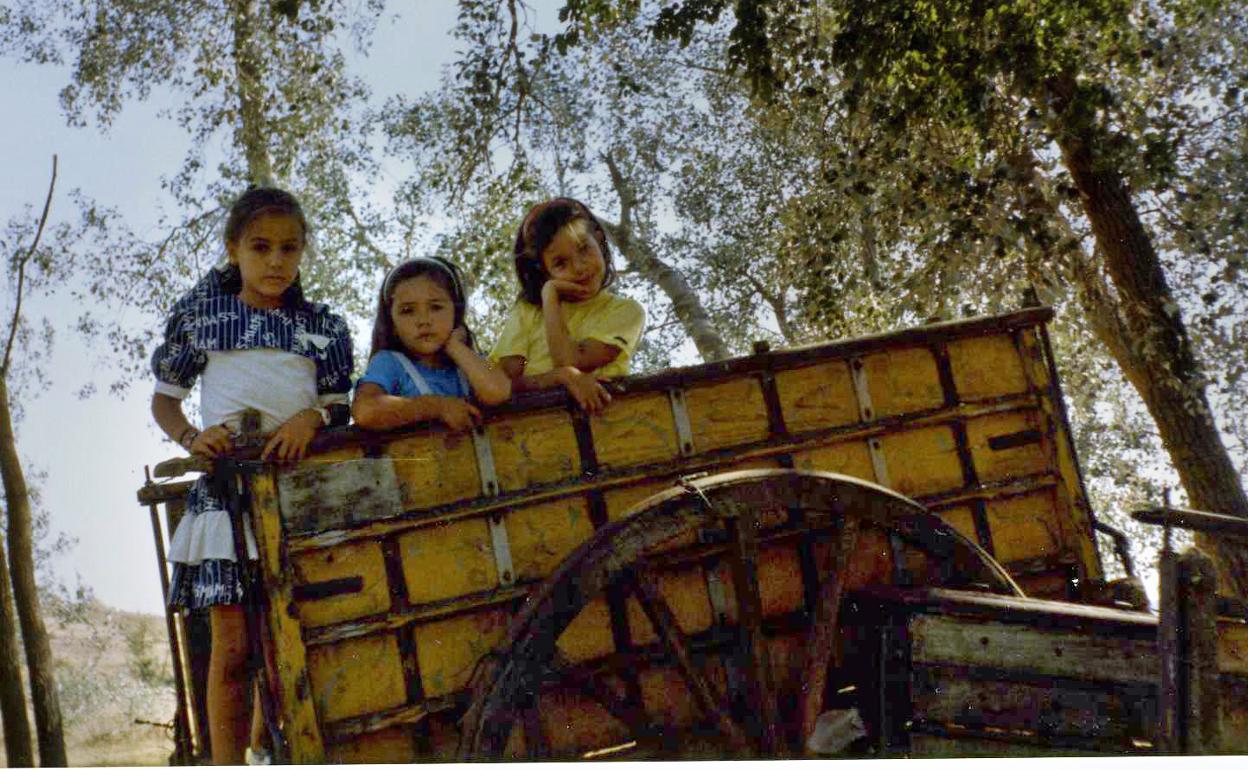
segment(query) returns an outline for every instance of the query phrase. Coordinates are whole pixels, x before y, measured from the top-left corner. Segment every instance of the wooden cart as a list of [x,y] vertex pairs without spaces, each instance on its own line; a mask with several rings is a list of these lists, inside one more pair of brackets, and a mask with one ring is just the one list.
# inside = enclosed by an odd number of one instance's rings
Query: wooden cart
[[[1157,715],[1166,709],[1157,618],[1105,580],[1097,532],[1108,533],[1131,571],[1121,535],[1095,521],[1082,485],[1044,325],[1052,311],[1033,309],[685,368],[619,382],[606,414],[588,418],[558,392],[540,393],[488,412],[480,430],[464,434],[426,426],[385,434],[346,429],[318,438],[313,456],[294,467],[276,467],[240,457],[218,463],[215,476],[237,493],[261,547],[257,621],[279,759],[294,762],[400,762],[457,758],[801,756],[820,727],[840,719],[846,752],[907,755],[1019,751],[1148,751],[1184,747],[1159,734]],[[1248,745],[1248,638],[1242,618],[1218,620],[1215,707],[1222,730],[1203,750],[1231,750]],[[179,672],[183,756],[202,752],[191,663],[203,650],[170,618]],[[161,542],[158,508],[175,519],[184,483],[147,484],[140,492]]]

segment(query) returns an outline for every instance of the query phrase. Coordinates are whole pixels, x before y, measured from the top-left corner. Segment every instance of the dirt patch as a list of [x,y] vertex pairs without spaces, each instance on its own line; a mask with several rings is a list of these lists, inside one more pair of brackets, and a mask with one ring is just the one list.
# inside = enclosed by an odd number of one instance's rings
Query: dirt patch
[[172,724],[176,700],[164,617],[123,612],[92,601],[73,605],[46,599],[44,608],[57,674],[69,765],[73,766],[166,766],[174,748],[171,730],[163,726]]

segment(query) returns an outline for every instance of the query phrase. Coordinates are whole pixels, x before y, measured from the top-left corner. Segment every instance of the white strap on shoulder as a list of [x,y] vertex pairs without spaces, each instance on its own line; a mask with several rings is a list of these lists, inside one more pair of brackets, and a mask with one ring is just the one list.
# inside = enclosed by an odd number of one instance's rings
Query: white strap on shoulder
[[[436,395],[421,372],[407,356],[397,351],[391,351],[398,360],[413,382],[419,395],[424,396]],[[461,389],[461,394],[464,398],[468,398],[472,392],[463,371],[456,367],[456,372]]]

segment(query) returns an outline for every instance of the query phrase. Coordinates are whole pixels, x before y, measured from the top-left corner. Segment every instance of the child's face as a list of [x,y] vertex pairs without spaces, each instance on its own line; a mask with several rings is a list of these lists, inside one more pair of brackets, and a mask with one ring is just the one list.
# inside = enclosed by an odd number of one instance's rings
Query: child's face
[[255,307],[270,308],[280,307],[282,295],[295,280],[305,246],[303,228],[295,217],[284,214],[262,214],[249,223],[237,241],[227,241],[227,250],[231,264],[237,265],[241,275],[242,286],[239,296],[244,302]]
[[600,291],[605,277],[606,267],[602,252],[588,225],[582,220],[574,220],[556,233],[542,254],[542,264],[550,279],[572,282],[583,288],[586,297],[592,297]]
[[436,363],[437,355],[446,344],[454,328],[454,304],[450,293],[439,283],[427,276],[419,275],[402,281],[394,288],[390,308],[391,318],[396,334],[407,352],[413,357],[428,363]]

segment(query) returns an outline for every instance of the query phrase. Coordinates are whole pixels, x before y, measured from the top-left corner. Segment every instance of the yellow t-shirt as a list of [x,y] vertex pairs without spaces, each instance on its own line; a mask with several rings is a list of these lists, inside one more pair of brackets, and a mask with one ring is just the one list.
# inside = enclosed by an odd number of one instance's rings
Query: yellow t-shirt
[[[561,302],[572,341],[592,339],[620,348],[621,352],[614,361],[596,370],[594,375],[605,378],[628,375],[629,359],[639,340],[645,323],[645,310],[634,300],[601,290],[596,296],[579,303]],[[490,358],[496,362],[507,356],[521,356],[526,359],[525,374],[536,375],[551,371],[555,366],[548,347],[541,308],[519,299],[504,325]]]

